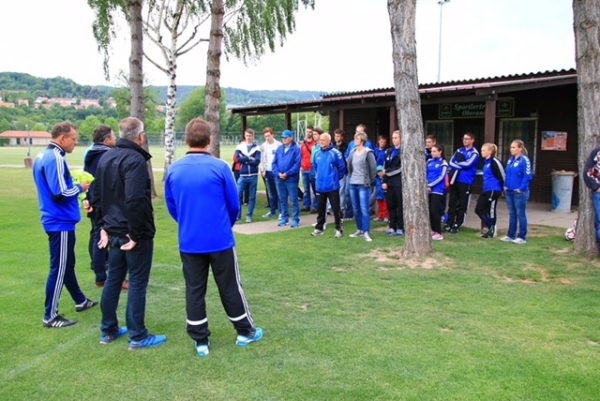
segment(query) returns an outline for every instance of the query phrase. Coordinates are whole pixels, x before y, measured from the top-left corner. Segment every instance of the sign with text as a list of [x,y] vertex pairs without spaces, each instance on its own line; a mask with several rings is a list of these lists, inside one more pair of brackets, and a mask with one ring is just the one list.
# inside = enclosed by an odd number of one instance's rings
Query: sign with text
[[555,131],[542,131],[542,139],[541,150],[567,151],[567,140],[568,136],[567,132]]
[[[486,102],[470,102],[468,103],[446,103],[440,104],[438,109],[439,119],[450,119],[473,118],[485,118]],[[505,99],[498,99],[496,102],[496,117],[514,117],[514,99],[510,98]]]

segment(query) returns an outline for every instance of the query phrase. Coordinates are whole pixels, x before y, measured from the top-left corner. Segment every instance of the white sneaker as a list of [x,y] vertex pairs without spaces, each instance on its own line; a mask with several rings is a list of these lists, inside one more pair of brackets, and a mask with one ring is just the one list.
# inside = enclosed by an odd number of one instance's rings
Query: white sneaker
[[500,239],[500,240],[504,242],[513,242],[514,240],[514,239],[507,236],[504,237]]
[[252,218],[249,216],[247,216],[245,221],[247,222],[245,223],[250,223],[252,222]]
[[311,234],[311,236],[320,236],[324,234],[325,233],[321,230],[315,229]]
[[370,236],[368,232],[364,232],[364,234],[363,235],[366,242],[372,242],[372,238]]
[[343,236],[343,232],[339,230],[336,230],[334,237],[335,238],[342,238]]
[[526,242],[526,240],[521,238],[517,238],[511,241],[515,244],[525,244]]
[[354,238],[362,237],[364,234],[364,232],[360,230],[359,230],[354,233],[355,234],[350,234],[349,237]]

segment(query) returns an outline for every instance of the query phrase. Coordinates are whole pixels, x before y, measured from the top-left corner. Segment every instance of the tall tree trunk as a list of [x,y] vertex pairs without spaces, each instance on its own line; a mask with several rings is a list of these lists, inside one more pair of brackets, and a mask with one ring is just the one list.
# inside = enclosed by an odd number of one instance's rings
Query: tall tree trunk
[[173,163],[175,154],[174,137],[174,131],[175,111],[177,87],[176,82],[176,73],[177,67],[175,54],[175,47],[176,41],[172,41],[170,58],[168,67],[169,81],[166,103],[165,135],[164,139],[165,153],[165,162],[163,180],[166,175],[169,166]]
[[[131,36],[131,50],[129,62],[130,66],[130,74],[129,79],[131,98],[131,105],[130,114],[144,122],[145,118],[144,107],[144,96],[143,55],[143,21],[142,14],[143,0],[129,0],[129,20]],[[152,197],[157,197],[152,166],[150,159],[147,164],[149,175],[151,179],[151,191]],[[142,146],[145,150],[149,151],[147,137],[148,136],[144,135],[144,142]]]
[[573,6],[575,39],[576,43],[576,66],[578,74],[578,156],[579,178],[579,207],[577,231],[574,247],[576,251],[593,254],[597,253],[594,223],[594,213],[590,191],[583,181],[583,167],[590,153],[599,144],[600,126],[600,53],[600,0],[573,0]]
[[401,156],[402,162],[403,204],[405,231],[405,245],[403,251],[403,257],[420,256],[425,255],[433,251],[429,218],[428,195],[426,183],[424,148],[424,134],[418,85],[415,31],[416,0],[388,0],[388,12],[390,17],[393,51],[395,96],[402,144]]
[[224,13],[224,7],[223,0],[214,0],[212,4],[211,14],[211,26],[207,58],[206,84],[205,87],[206,92],[205,99],[205,120],[211,125],[211,154],[216,157],[220,157],[220,134],[219,130],[220,122],[220,116],[219,111],[221,94],[220,83],[220,60],[222,52]]

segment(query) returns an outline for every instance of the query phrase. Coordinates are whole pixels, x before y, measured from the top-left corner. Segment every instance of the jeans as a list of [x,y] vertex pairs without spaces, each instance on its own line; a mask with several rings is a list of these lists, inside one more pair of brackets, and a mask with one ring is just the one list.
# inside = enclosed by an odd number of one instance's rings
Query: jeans
[[347,202],[348,194],[348,176],[346,175],[341,179],[339,181],[340,187],[339,191],[340,197],[340,208],[343,214],[345,210]]
[[[529,190],[519,193],[509,190],[505,192],[507,206],[509,211],[509,227],[507,236],[513,239],[518,237],[524,240],[526,239],[527,231],[527,225],[526,208],[529,195]],[[517,237],[517,223],[519,227],[519,232]]]
[[148,331],[145,325],[145,318],[146,296],[153,255],[153,239],[139,240],[136,246],[131,251],[122,251],[119,247],[129,239],[125,237],[116,237],[110,236],[109,264],[108,275],[102,294],[101,303],[102,316],[101,325],[102,332],[111,335],[117,333],[119,326],[116,312],[117,310],[123,282],[129,271],[129,286],[126,310],[126,323],[129,330],[131,340],[138,341],[142,340],[148,336]]
[[349,184],[349,192],[358,231],[368,232],[370,228],[369,201],[371,190],[369,186],[358,185],[354,184]]
[[91,267],[95,274],[95,281],[98,283],[105,281],[107,276],[106,274],[108,258],[108,248],[100,249],[97,244],[100,240],[100,227],[97,226],[94,219],[91,219],[92,230],[91,230],[90,234],[89,251],[92,263],[91,262]]
[[277,178],[276,181],[277,189],[279,197],[279,207],[282,215],[280,220],[283,222],[288,222],[289,220],[288,197],[291,201],[292,205],[292,218],[293,222],[299,223],[299,216],[300,212],[299,207],[299,203],[297,191],[298,191],[298,181],[290,182],[290,181]]
[[598,192],[592,192],[591,196],[592,200],[592,202],[595,214],[595,219],[594,219],[596,234],[598,253],[600,253],[600,193]]
[[269,203],[270,213],[272,215],[276,215],[276,209],[279,208],[278,195],[277,191],[276,184],[275,176],[272,171],[266,171],[264,177],[267,194]]
[[242,198],[244,189],[247,188],[249,189],[249,197],[248,208],[246,216],[248,217],[252,217],[254,211],[255,205],[257,188],[258,180],[258,176],[242,176],[238,179],[237,184],[238,195],[240,203],[240,210],[238,214],[238,219],[241,219],[242,211]]
[[317,201],[316,192],[314,184],[311,179],[311,171],[301,171],[303,186],[304,195],[303,198],[303,207],[306,209],[317,209]]

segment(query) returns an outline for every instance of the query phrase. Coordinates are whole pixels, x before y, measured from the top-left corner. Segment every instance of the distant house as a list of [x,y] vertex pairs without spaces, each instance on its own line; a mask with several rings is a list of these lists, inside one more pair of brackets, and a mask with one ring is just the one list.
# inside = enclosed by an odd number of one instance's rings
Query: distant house
[[22,105],[29,106],[29,100],[27,99],[18,99],[18,105]]
[[0,107],[14,108],[15,106],[15,104],[11,102],[8,102],[0,101]]
[[35,131],[5,131],[0,134],[0,138],[4,138],[9,139],[9,146],[26,146],[28,137],[30,138],[31,144],[33,146],[43,146],[48,145],[51,139],[51,135],[49,132]]

